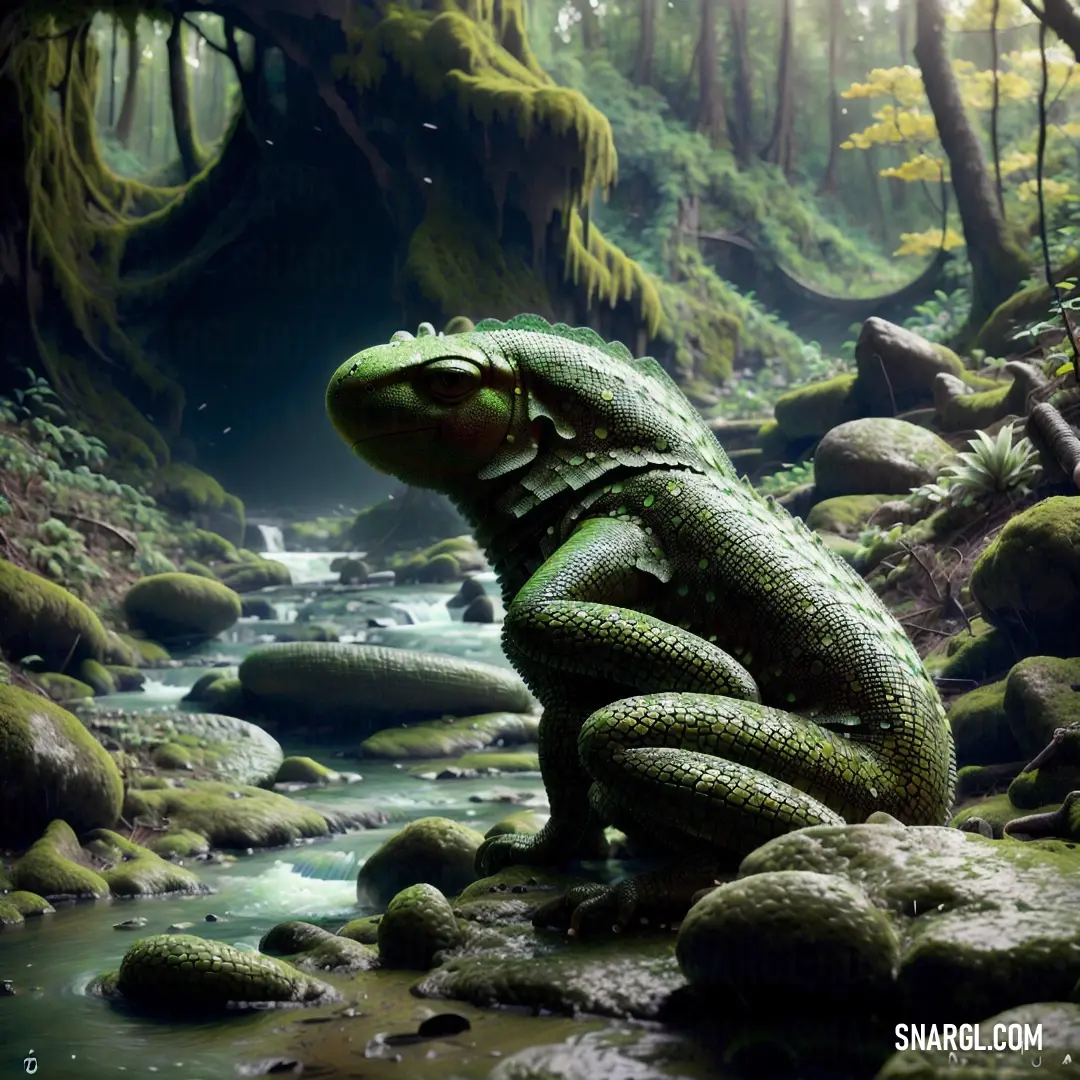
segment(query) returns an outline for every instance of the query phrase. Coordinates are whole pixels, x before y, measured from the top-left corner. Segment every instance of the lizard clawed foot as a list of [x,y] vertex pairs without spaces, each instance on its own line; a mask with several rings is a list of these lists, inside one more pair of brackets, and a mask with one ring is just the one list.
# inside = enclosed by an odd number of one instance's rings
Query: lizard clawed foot
[[645,927],[650,923],[642,911],[639,897],[631,879],[613,886],[596,884],[574,886],[561,896],[544,904],[534,913],[533,924],[539,928],[555,927],[566,930],[569,937],[593,937],[605,932],[620,933],[636,923]]
[[544,830],[534,835],[506,834],[488,838],[477,850],[474,863],[476,872],[483,877],[491,876],[513,865],[554,866],[576,859],[603,859],[607,857],[607,843],[601,830],[594,828],[580,834],[565,835]]

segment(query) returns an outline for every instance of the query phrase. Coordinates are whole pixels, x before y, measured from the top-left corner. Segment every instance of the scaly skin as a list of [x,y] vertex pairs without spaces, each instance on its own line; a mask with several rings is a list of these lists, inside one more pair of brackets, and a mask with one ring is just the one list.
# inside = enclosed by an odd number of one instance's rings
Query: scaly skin
[[701,871],[626,881],[614,890],[588,888],[568,897],[573,930],[597,913],[615,915],[617,928],[645,911],[676,909],[709,879],[713,856],[745,853],[772,837],[806,825],[860,821],[881,810],[909,824],[944,824],[956,775],[951,733],[937,694],[908,638],[869,587],[800,522],[738,478],[732,464],[688,401],[653,360],[640,360],[593,334],[522,316],[506,324],[484,321],[471,333],[441,337],[425,323],[416,339],[406,333],[351,358],[337,371],[326,394],[331,421],[360,457],[405,482],[447,493],[473,524],[501,580],[506,608],[504,651],[545,708],[538,743],[552,817],[540,834],[492,837],[478,852],[477,869],[486,875],[512,863],[551,864],[601,851],[601,827],[609,822]]

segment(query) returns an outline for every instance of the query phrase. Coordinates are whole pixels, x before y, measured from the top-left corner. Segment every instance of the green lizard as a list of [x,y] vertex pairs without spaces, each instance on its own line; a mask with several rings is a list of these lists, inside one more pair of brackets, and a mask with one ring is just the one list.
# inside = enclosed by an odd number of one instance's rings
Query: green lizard
[[553,864],[602,852],[602,826],[615,824],[633,838],[696,870],[635,879],[571,894],[572,931],[596,914],[615,911],[617,929],[650,909],[688,902],[690,893],[710,882],[719,853],[742,855],[774,836],[808,825],[860,821],[880,809],[911,825],[946,822],[956,773],[951,733],[938,695],[910,641],[867,584],[800,522],[741,479],[708,428],[660,365],[587,331],[523,315],[505,323],[486,320],[467,333],[437,336],[429,324],[353,356],[336,371],[327,392],[328,412],[337,431],[364,461],[406,483],[444,492],[471,522],[499,577],[506,607],[502,646],[544,707],[538,749],[552,816],[538,835],[492,837],[477,853],[477,871],[486,875],[513,863]]

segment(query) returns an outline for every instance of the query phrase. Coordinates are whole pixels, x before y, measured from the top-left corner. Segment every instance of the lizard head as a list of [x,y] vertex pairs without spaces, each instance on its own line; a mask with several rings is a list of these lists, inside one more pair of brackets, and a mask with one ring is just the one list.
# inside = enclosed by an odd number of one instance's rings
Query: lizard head
[[373,467],[410,484],[454,494],[468,486],[505,440],[512,422],[515,376],[511,367],[477,345],[475,334],[437,335],[430,324],[421,324],[417,336],[399,330],[388,344],[376,346],[355,354],[337,369],[327,390],[327,409],[334,427],[355,453]]

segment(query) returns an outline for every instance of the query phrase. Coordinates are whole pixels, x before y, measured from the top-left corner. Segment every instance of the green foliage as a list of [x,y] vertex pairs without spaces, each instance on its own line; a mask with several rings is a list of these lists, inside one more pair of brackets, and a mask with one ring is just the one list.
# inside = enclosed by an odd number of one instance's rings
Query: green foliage
[[904,321],[903,326],[917,333],[931,342],[940,343],[950,340],[966,322],[970,308],[970,296],[968,288],[960,287],[948,292],[941,289],[935,290],[934,297],[915,306],[915,314]]
[[970,496],[976,498],[1016,492],[1023,494],[1029,493],[1028,483],[1038,477],[1041,470],[1038,453],[1026,437],[1014,443],[1014,425],[1005,425],[993,439],[983,431],[976,432],[976,437],[969,441],[972,451],[958,453],[959,463],[947,466],[938,483],[947,487],[950,498]]
[[815,482],[813,460],[796,464],[785,464],[784,468],[761,479],[753,485],[761,494],[777,496],[788,492],[797,487]]

